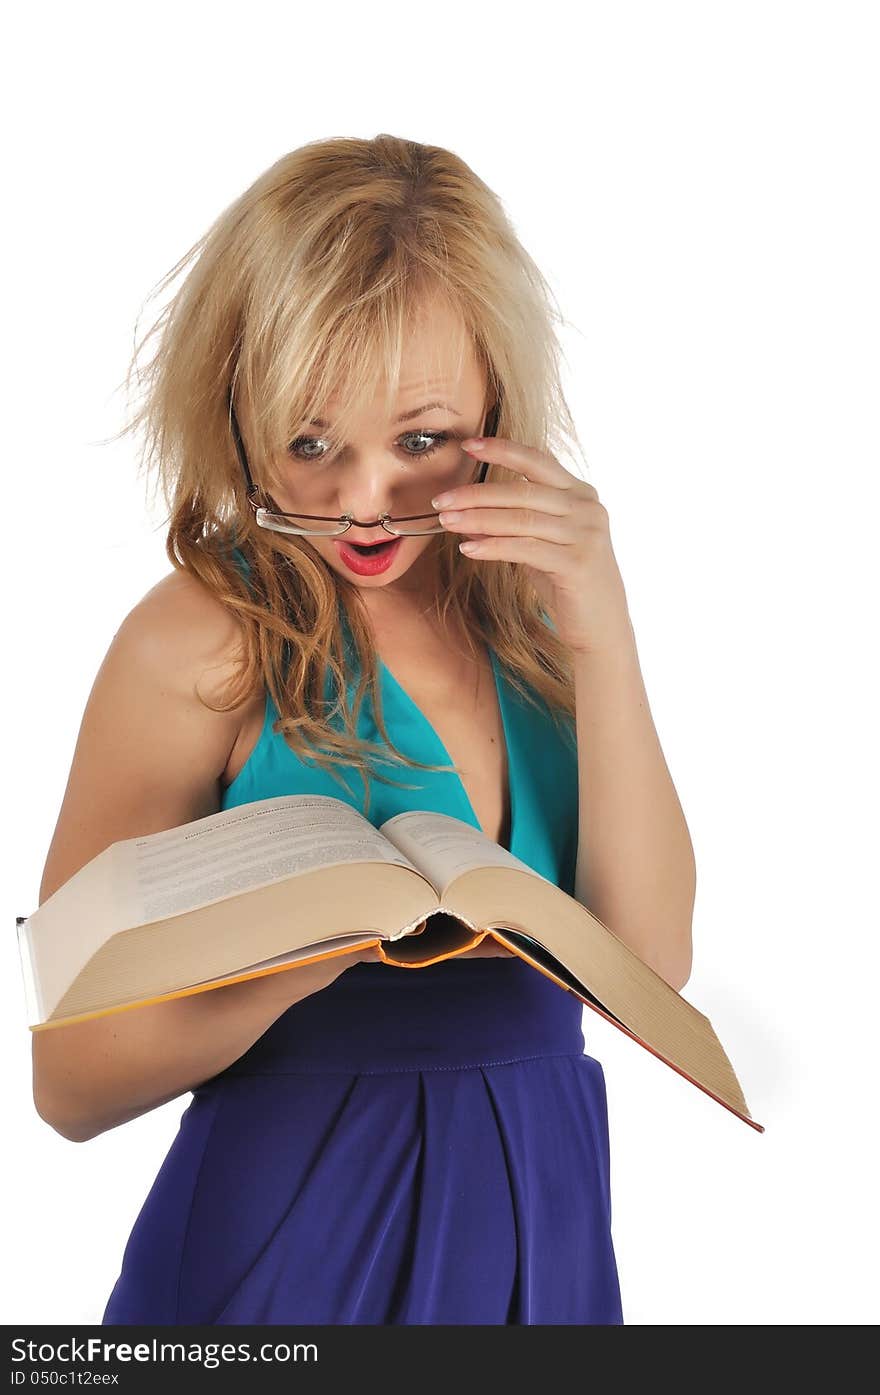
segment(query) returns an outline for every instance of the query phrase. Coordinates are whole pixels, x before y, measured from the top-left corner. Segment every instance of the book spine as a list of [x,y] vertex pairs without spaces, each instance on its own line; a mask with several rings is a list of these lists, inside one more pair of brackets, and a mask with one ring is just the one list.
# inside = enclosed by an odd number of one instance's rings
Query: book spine
[[427,922],[432,916],[440,914],[449,915],[466,925],[475,934],[481,934],[479,927],[464,916],[459,910],[451,911],[441,904],[427,915],[423,914],[397,931],[382,938],[388,943],[392,943],[410,934],[419,932],[427,927]]
[[26,1004],[26,1009],[29,1025],[34,1025],[43,1020],[43,1007],[33,958],[30,933],[27,917],[16,916],[16,928],[20,961]]

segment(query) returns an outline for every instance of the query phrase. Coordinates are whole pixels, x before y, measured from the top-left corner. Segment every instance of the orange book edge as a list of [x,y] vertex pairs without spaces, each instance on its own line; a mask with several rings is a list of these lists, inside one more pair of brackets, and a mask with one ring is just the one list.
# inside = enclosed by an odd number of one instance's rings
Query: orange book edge
[[[352,953],[352,947],[344,947],[287,963],[233,976],[220,983],[213,980],[153,997],[100,1010],[66,1017],[62,1020],[30,1025],[30,1032],[42,1031],[108,1016],[120,1012],[186,997],[236,983],[284,972],[306,965]],[[508,951],[514,953],[566,991],[572,993],[585,1005],[729,1111],[760,1133],[765,1132],[765,1127],[746,1114],[736,1109],[686,1072],[651,1047],[613,1016],[582,995],[520,949],[509,944],[491,931],[485,931],[477,934],[469,949],[474,948],[489,934]],[[357,944],[358,949],[377,947],[382,961],[396,967],[415,970],[456,957],[463,952],[461,948],[415,962],[404,963],[388,958],[383,947],[388,942],[378,939]]]

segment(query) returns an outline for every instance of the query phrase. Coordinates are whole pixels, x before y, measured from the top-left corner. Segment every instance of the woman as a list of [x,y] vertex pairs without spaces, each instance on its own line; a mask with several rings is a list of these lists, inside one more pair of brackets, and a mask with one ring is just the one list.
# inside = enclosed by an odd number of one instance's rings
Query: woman
[[[158,322],[145,399],[127,430],[142,424],[170,509],[167,551],[174,568],[124,619],[94,683],[42,883],[40,902],[106,845],[280,793],[317,792],[346,797],[376,824],[407,808],[435,809],[472,823],[593,910],[678,987],[687,979],[692,868],[689,839],[646,709],[622,585],[595,490],[566,471],[551,452],[568,425],[546,286],[488,188],[452,153],[387,136],[313,143],[279,160],[223,214],[163,282],[190,270]],[[608,1125],[603,1067],[584,1051],[581,1002],[514,954],[484,945],[418,972],[387,966],[370,950],[33,1037],[35,1105],[63,1136],[82,1142],[191,1090],[193,1098],[130,1235],[103,1323],[620,1324],[623,1318],[611,1229]]]

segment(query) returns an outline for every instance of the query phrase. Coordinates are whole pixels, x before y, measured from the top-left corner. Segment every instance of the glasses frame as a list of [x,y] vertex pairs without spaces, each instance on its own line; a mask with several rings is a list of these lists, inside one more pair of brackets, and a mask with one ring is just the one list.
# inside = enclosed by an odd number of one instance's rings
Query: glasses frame
[[[356,520],[350,513],[339,516],[322,516],[281,510],[274,507],[270,510],[259,504],[257,500],[261,487],[255,484],[251,472],[233,401],[233,393],[231,385],[227,390],[230,427],[237,455],[246,481],[248,502],[254,512],[257,525],[269,531],[306,536],[339,536],[354,526],[370,528],[377,524]],[[396,517],[382,512],[377,521],[385,531],[394,536],[418,536],[445,532],[443,526],[438,523],[433,527],[401,533],[389,525],[393,523],[404,523],[438,517],[438,510],[424,514]],[[293,526],[278,528],[269,521],[272,516],[336,523],[340,525],[334,533]],[[487,416],[483,437],[495,436],[500,408],[500,397]],[[478,462],[478,477],[470,483],[484,483],[489,461]],[[266,497],[274,504],[268,492],[264,491]]]

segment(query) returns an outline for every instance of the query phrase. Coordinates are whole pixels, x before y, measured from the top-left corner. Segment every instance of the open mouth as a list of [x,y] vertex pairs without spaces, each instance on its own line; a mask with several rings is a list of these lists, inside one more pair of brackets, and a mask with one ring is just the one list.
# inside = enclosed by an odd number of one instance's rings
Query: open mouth
[[336,540],[335,547],[343,563],[352,571],[362,576],[377,576],[392,566],[402,543],[401,536],[393,536],[379,543],[369,544],[348,542],[344,539]]
[[368,556],[380,553],[385,550],[397,540],[393,538],[388,538],[387,540],[376,543],[368,544],[363,544],[351,542],[347,544],[352,550],[362,555]]

